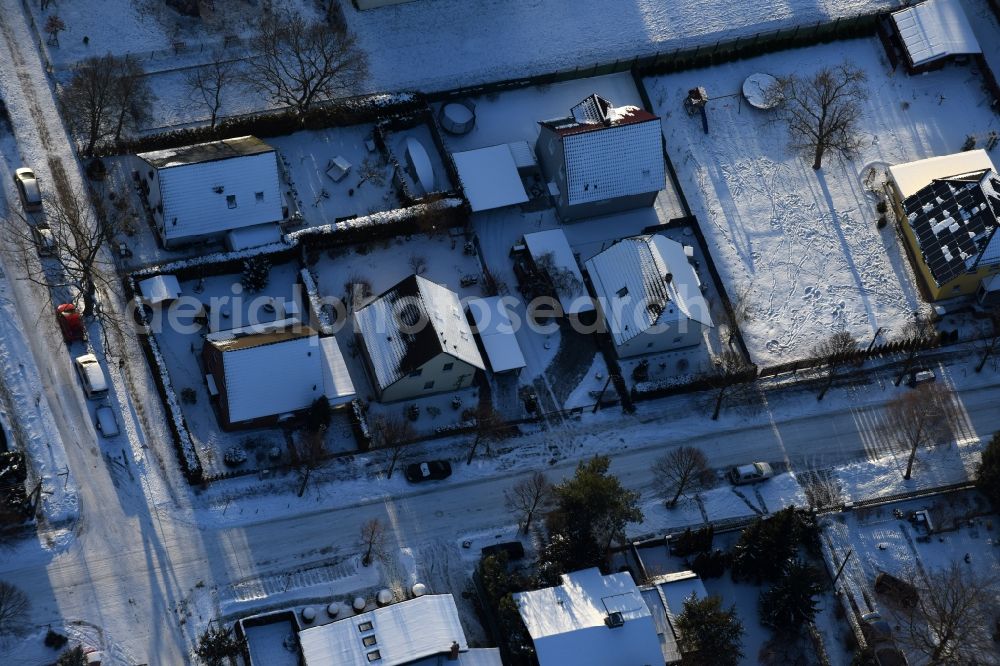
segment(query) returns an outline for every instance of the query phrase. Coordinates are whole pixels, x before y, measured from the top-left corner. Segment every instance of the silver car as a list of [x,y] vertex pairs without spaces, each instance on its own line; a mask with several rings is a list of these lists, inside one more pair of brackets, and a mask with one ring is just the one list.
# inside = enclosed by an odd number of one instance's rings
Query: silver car
[[34,173],[31,169],[22,167],[16,170],[14,174],[14,181],[25,212],[37,212],[42,210],[42,198],[38,181]]
[[740,485],[754,483],[768,479],[774,476],[774,472],[770,464],[763,462],[754,462],[754,463],[732,467],[727,473],[729,480],[735,485]]

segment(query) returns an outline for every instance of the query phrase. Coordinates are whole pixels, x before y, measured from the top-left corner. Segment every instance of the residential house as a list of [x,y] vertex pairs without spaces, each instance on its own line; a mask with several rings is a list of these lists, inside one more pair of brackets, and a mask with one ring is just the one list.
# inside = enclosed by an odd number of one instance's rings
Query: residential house
[[940,67],[950,61],[959,60],[982,53],[981,48],[959,0],[926,0],[891,13],[894,31],[905,55],[908,70],[912,73],[919,73]]
[[336,339],[332,337],[320,338],[314,330],[295,319],[283,319],[278,321],[211,333],[206,336],[202,351],[202,356],[209,392],[217,402],[219,418],[224,429],[262,425],[278,421],[282,416],[307,409],[323,395],[335,406],[349,402],[355,397],[354,388]]
[[412,274],[354,313],[358,342],[373,386],[382,402],[392,402],[470,387],[477,371],[486,369],[457,295],[446,288],[417,275]]
[[470,649],[451,594],[422,596],[300,631],[298,635],[304,666],[408,666],[501,666],[499,651],[494,648]]
[[534,645],[539,666],[608,666],[652,666],[665,663],[653,617],[641,593],[628,572],[604,575],[596,568],[561,575],[562,585],[514,594],[514,600]]
[[280,222],[285,214],[275,150],[256,137],[245,136],[236,138],[137,154],[136,177],[150,208],[156,229],[164,246],[168,248],[203,240],[218,238],[230,231]]
[[635,106],[614,107],[611,102],[595,94],[588,97],[572,108],[568,117],[540,122],[540,133],[536,142],[536,152],[561,218],[567,220],[603,215],[652,205],[658,193],[665,185],[663,145],[660,118]]
[[966,295],[974,295],[987,280],[1000,273],[1000,235],[996,232],[1000,223],[1000,179],[987,153],[981,149],[889,167],[889,177],[893,201],[915,269],[931,301]]
[[702,344],[705,331],[713,326],[708,304],[702,294],[701,282],[691,263],[691,249],[661,235],[653,234],[622,239],[588,260],[585,265],[593,287],[597,302],[615,346],[617,355],[622,358],[667,351]]

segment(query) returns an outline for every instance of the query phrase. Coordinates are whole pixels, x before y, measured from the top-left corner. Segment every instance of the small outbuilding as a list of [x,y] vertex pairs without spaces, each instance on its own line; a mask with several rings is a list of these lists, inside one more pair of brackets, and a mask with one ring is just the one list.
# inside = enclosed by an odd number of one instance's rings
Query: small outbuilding
[[518,166],[509,145],[502,144],[494,146],[452,154],[462,186],[473,212],[495,209],[524,203],[529,200],[520,176]]
[[507,311],[504,297],[495,296],[493,297],[471,299],[467,304],[468,313],[492,371],[496,374],[503,373],[519,373],[527,364],[516,337],[516,333]]
[[163,274],[144,279],[139,282],[138,286],[142,299],[147,305],[154,306],[158,306],[177,299],[181,294],[181,289],[176,276],[168,274]]
[[959,0],[927,0],[892,13],[893,26],[905,53],[908,69],[912,73],[924,71],[938,67],[949,61],[983,53]]

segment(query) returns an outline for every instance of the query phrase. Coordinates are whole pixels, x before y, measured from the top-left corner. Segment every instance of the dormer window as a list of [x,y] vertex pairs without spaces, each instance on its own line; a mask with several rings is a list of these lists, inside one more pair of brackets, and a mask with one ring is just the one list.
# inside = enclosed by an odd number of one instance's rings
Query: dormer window
[[264,201],[264,192],[257,192],[256,191],[255,196],[256,203],[263,203]]
[[227,195],[226,198],[227,205],[229,209],[234,209],[237,207],[236,196],[234,195]]

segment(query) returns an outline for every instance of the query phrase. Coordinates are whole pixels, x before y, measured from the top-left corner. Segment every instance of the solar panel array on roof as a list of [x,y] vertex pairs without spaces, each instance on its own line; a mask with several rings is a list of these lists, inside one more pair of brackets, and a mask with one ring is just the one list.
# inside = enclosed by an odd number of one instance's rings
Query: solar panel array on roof
[[965,177],[935,180],[904,201],[903,207],[931,275],[939,286],[977,267],[985,257],[984,253],[996,232],[1000,210],[1000,178],[994,171],[985,171]]

